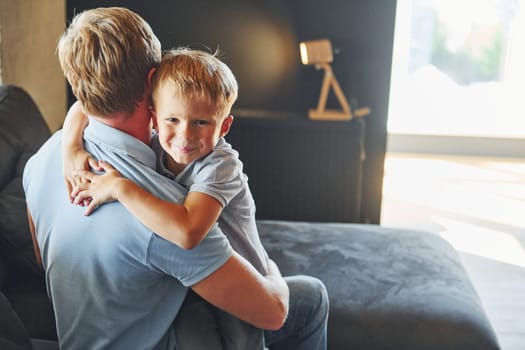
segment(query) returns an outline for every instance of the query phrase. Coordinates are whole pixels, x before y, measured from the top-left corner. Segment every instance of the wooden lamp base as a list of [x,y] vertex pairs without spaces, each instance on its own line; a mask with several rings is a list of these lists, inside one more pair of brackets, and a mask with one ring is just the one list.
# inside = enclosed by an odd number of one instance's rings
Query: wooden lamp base
[[309,118],[315,120],[348,120],[352,119],[352,115],[349,111],[347,112],[339,110],[324,110],[320,111],[316,109],[310,109],[309,112]]
[[[331,66],[327,63],[317,64],[318,68],[324,69],[325,73],[322,86],[317,109],[309,109],[309,115],[310,119],[317,120],[333,120],[340,121],[349,120],[355,117],[361,117],[370,114],[370,109],[366,107],[358,109],[353,113],[333,73]],[[334,92],[342,108],[342,110],[325,109],[328,95],[330,87],[334,88]]]

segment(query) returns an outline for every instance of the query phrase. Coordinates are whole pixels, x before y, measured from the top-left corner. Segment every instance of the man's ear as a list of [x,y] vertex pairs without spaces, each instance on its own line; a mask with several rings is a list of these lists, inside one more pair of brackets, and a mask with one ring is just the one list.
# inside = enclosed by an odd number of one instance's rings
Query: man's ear
[[229,131],[234,119],[233,115],[230,114],[224,119],[221,126],[221,130],[220,137],[224,137]]
[[157,69],[156,67],[152,67],[148,73],[147,78],[147,83],[150,88],[151,88],[152,82],[152,80],[153,76]]
[[157,69],[156,67],[152,67],[149,71],[147,75],[147,79],[145,85],[144,97],[146,104],[147,102],[149,109],[152,105],[152,80],[153,76]]

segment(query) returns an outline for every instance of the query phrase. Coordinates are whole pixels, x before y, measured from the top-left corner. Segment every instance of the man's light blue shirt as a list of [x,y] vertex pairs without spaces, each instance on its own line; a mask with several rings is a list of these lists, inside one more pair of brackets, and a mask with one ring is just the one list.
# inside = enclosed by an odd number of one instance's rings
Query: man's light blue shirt
[[[205,278],[225,263],[232,256],[232,249],[223,233],[215,226],[199,246],[191,250],[184,250],[154,234],[137,220],[118,201],[103,205],[87,218],[83,216],[84,208],[71,204],[67,195],[62,173],[61,146],[61,130],[46,142],[35,156],[28,161],[24,173],[24,187],[29,210],[34,220],[46,275],[48,293],[54,306],[61,349],[174,349],[172,323],[186,295],[187,288]],[[122,175],[131,179],[155,195],[166,200],[182,202],[187,190],[155,172],[156,160],[154,152],[146,145],[131,136],[91,118],[84,133],[85,147],[96,159],[107,161],[118,169]]]

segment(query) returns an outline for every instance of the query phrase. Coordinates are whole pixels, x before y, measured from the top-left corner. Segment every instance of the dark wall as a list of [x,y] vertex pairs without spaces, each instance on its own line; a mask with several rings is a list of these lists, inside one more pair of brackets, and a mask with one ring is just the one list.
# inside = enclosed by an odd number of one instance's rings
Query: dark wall
[[[336,52],[332,66],[336,76],[347,98],[356,101],[359,106],[369,106],[372,112],[366,119],[366,161],[364,165],[361,222],[379,223],[384,160],[386,143],[386,126],[396,1],[390,0],[216,0],[141,1],[137,0],[119,1],[93,1],[67,0],[67,18],[83,9],[101,6],[125,6],[137,12],[148,21],[166,49],[182,45],[197,48],[221,49],[224,61],[232,68],[239,82],[240,91],[234,112],[238,116],[244,113],[269,113],[275,116],[300,115],[307,119],[307,110],[316,106],[323,74],[312,66],[301,66],[298,47],[299,41],[326,38],[331,40]],[[335,99],[331,94],[328,101],[328,107],[336,108]]]

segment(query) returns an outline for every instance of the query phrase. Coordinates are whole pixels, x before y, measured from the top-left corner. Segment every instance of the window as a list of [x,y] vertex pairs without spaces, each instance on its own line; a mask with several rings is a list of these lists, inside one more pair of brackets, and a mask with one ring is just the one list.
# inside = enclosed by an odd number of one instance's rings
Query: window
[[389,133],[402,134],[470,136],[508,138],[525,138],[525,26],[525,0],[398,0],[388,127]]

